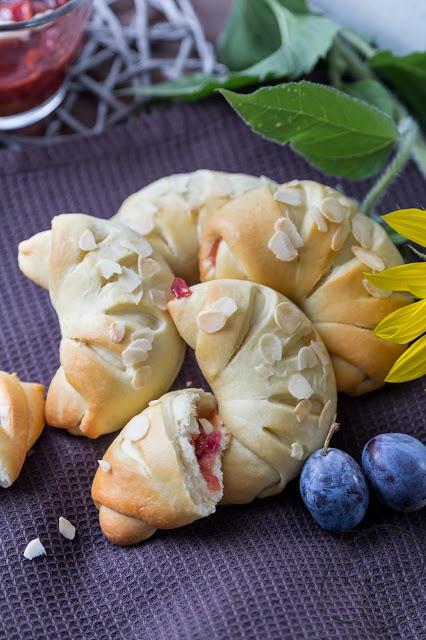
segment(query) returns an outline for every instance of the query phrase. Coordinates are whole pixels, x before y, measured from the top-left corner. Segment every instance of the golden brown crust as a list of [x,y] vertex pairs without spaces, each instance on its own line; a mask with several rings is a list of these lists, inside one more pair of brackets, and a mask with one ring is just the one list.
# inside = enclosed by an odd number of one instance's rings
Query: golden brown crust
[[122,514],[110,509],[102,504],[99,510],[99,521],[102,532],[108,538],[111,543],[125,546],[134,545],[144,541],[150,537],[156,532],[156,528],[148,525],[142,520],[128,516]]

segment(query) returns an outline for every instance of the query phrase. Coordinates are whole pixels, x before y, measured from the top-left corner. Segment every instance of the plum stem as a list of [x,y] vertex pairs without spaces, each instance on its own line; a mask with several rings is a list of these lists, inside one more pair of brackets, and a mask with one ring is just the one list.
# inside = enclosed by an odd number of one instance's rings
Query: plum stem
[[328,450],[330,443],[331,439],[335,433],[339,430],[340,426],[340,423],[334,422],[331,426],[325,440],[322,451],[321,450],[321,455],[325,456],[328,455]]

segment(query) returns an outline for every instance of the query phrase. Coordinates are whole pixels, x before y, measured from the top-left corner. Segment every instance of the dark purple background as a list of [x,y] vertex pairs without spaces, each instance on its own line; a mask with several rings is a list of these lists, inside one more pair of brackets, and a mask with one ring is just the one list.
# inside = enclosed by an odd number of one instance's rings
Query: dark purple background
[[[129,640],[222,639],[332,639],[400,638],[416,640],[426,638],[426,569],[426,510],[408,515],[393,513],[373,501],[361,533],[337,538],[321,531],[307,514],[298,495],[297,482],[293,482],[282,495],[243,507],[220,509],[216,515],[177,531],[161,532],[146,544],[133,548],[113,547],[102,537],[89,491],[96,463],[112,436],[92,442],[47,428],[26,464],[21,476],[12,488],[0,491],[0,639],[81,639],[116,638]],[[264,174],[278,180],[322,177],[293,152],[257,138],[222,102],[212,101],[196,105],[185,105],[153,114],[91,139],[70,140],[48,148],[0,153],[0,359],[0,368],[48,384],[58,364],[59,330],[48,296],[19,273],[16,260],[18,242],[49,225],[50,218],[58,212],[79,211],[109,217],[128,194],[165,174],[206,168]],[[358,457],[366,439],[381,431],[406,431],[426,441],[425,380],[392,386],[360,398],[340,397],[338,417],[344,427],[334,441]],[[410,167],[385,197],[381,211],[425,205],[426,186],[414,168]],[[29,563],[21,555],[29,539],[40,536],[48,555]],[[57,518],[65,514],[77,527],[77,539],[70,543],[57,533]],[[180,387],[188,380],[199,381],[190,356],[178,381]],[[367,183],[347,185],[349,195],[361,196],[366,191]]]

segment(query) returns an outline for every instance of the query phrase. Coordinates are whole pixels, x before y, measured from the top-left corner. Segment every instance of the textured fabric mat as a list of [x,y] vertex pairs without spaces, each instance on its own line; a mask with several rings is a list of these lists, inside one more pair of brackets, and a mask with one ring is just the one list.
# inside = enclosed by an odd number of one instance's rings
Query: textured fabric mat
[[[332,639],[401,638],[411,640],[426,639],[426,510],[410,514],[395,514],[373,501],[359,533],[335,537],[320,530],[307,513],[298,494],[297,480],[282,495],[245,506],[219,509],[216,515],[179,530],[160,533],[140,547],[122,548],[111,546],[99,531],[97,513],[90,499],[91,481],[99,459],[113,435],[93,442],[47,428],[28,459],[19,480],[9,490],[0,490],[0,639],[77,639],[170,640],[181,639]],[[48,384],[58,364],[59,327],[46,293],[20,275],[16,259],[18,242],[49,225],[50,218],[58,212],[81,211],[108,218],[127,195],[162,175],[205,168],[263,174],[282,181],[298,177],[321,179],[321,175],[290,151],[256,137],[224,103],[213,101],[155,113],[94,138],[71,140],[49,148],[0,153],[0,368]],[[361,398],[340,397],[338,415],[343,427],[333,442],[358,457],[365,441],[378,432],[405,431],[426,441],[425,380],[389,387]],[[382,201],[383,213],[401,206],[414,207],[426,205],[426,185],[411,166]],[[28,541],[39,535],[48,555],[29,563],[22,555]],[[63,514],[78,527],[75,542],[66,541],[57,531],[57,519]],[[202,383],[190,354],[174,387],[184,387],[187,380]],[[348,194],[360,197],[367,189],[367,182],[348,186]]]

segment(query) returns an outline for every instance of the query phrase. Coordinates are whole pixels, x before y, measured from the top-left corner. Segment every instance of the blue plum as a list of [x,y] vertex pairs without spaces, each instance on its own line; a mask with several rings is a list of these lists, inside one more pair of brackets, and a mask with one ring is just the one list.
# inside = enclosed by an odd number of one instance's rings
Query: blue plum
[[364,517],[368,507],[369,499],[369,490],[364,474],[360,466],[350,455],[336,448],[328,448],[315,451],[307,460],[303,468],[300,479],[300,491],[304,502],[312,516],[323,529],[335,533],[347,531],[358,525]]
[[367,477],[380,500],[386,505],[397,511],[409,512],[420,509],[426,505],[426,445],[410,435],[399,433],[386,433],[378,435],[367,442],[364,448],[362,456],[362,465]]

